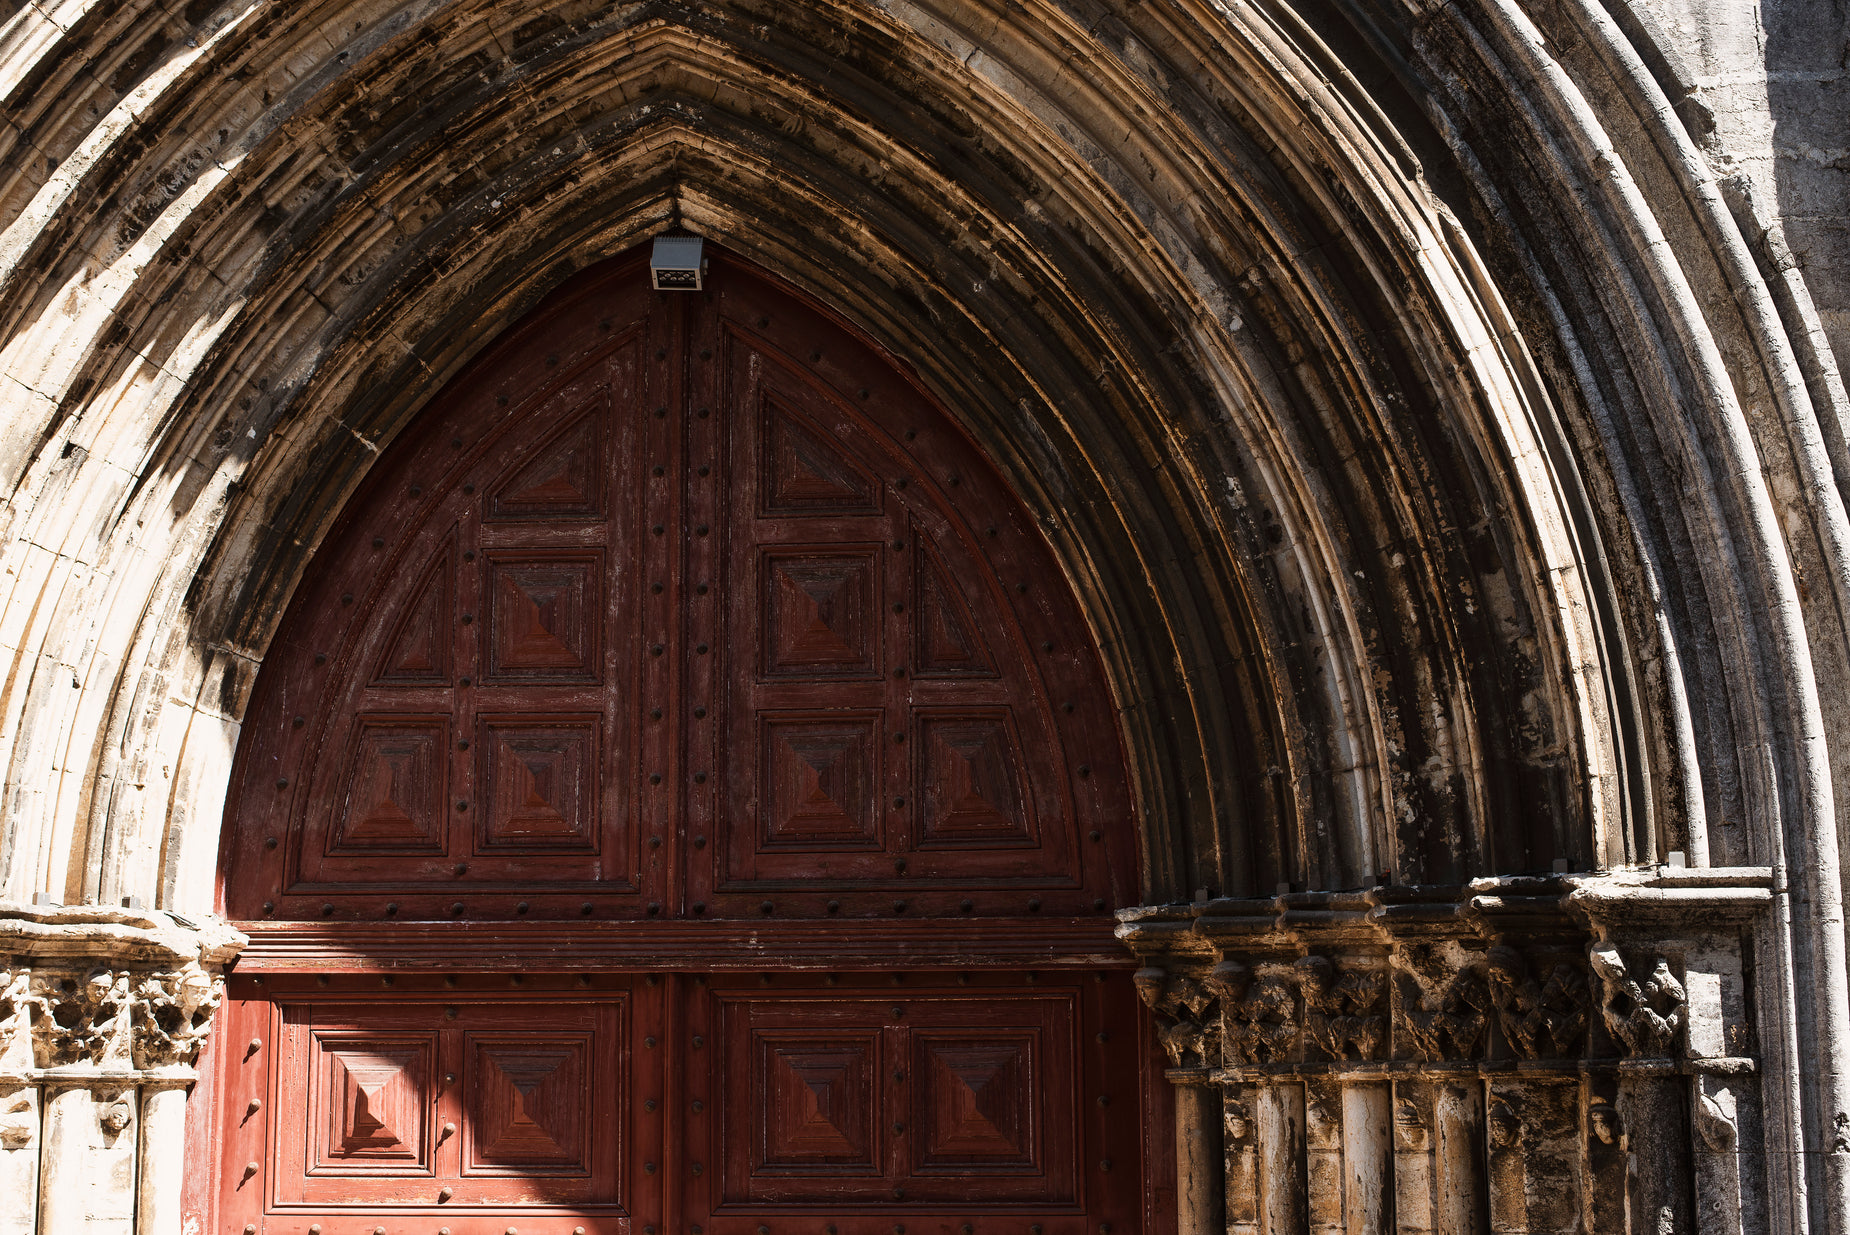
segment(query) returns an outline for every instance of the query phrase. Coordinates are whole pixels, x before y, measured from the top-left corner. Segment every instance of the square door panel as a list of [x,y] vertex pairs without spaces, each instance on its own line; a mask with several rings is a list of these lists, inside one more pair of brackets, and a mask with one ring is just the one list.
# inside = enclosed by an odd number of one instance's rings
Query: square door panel
[[950,1201],[965,1197],[1028,1203],[1067,1203],[1078,1199],[1080,1057],[1076,1049],[1080,1014],[1074,994],[1050,990],[1044,994],[999,993],[993,998],[956,997],[927,1001],[907,1010],[910,1081],[907,1092],[911,1130],[906,1149],[908,1195]]
[[477,825],[477,852],[596,853],[600,842],[599,757],[601,750],[601,718],[594,716],[527,717],[494,715],[480,720],[479,794],[483,802]]
[[889,1176],[884,1128],[891,1118],[884,1089],[889,1049],[876,1007],[859,1002],[825,1003],[804,1000],[744,1001],[724,1004],[722,1034],[725,1045],[715,1096],[721,1098],[725,1197],[727,1201],[815,1203],[855,1188],[864,1194]]
[[468,1112],[465,1174],[530,1173],[586,1175],[590,1116],[595,1099],[591,1088],[593,1061],[591,1035],[527,1035],[518,1038],[470,1034],[465,1051]]
[[448,796],[448,717],[376,714],[361,717],[350,746],[341,788],[330,805],[332,818],[325,849],[330,856],[445,853],[447,848],[447,816],[443,808]]
[[755,1172],[771,1171],[877,1174],[875,1124],[880,1046],[878,1034],[866,1031],[820,1032],[761,1030],[752,1034],[754,1071],[752,1090],[759,1100],[752,1121],[759,1138],[752,1151]]
[[840,546],[826,552],[782,549],[764,553],[761,566],[762,672],[769,679],[815,679],[870,678],[878,676],[878,547]]
[[532,556],[495,553],[489,559],[486,582],[486,599],[490,612],[483,680],[490,683],[596,683],[600,678],[603,612],[602,555],[597,553]]
[[968,1034],[926,1030],[914,1035],[916,1091],[917,1163],[921,1169],[961,1170],[976,1167],[992,1170],[998,1167],[1033,1172],[1039,1168],[1039,1140],[1045,1118],[1039,1081],[1041,1048],[1037,1029],[1019,1033]]
[[626,1050],[630,995],[606,990],[595,1001],[458,991],[432,999],[313,1000],[284,1004],[269,1105],[277,1124],[269,1186],[274,1205],[314,1209],[332,1206],[443,1207],[460,1218],[518,1205],[621,1206],[632,1070],[656,1060],[652,1053],[637,1061]]
[[337,1030],[313,1033],[308,1064],[310,1090],[308,1134],[312,1157],[309,1169],[314,1174],[384,1173],[429,1175],[431,1171],[431,1096],[438,1055],[436,1034],[395,1035]]
[[879,849],[883,845],[877,812],[878,712],[838,714],[773,715],[760,717],[760,849]]

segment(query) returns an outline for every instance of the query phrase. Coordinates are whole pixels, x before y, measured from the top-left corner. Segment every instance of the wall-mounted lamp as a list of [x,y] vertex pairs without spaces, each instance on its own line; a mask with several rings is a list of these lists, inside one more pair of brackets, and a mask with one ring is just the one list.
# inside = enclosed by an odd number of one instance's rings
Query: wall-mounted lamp
[[650,263],[653,288],[664,291],[697,291],[702,289],[706,263],[703,253],[703,239],[696,237],[659,237],[654,240]]

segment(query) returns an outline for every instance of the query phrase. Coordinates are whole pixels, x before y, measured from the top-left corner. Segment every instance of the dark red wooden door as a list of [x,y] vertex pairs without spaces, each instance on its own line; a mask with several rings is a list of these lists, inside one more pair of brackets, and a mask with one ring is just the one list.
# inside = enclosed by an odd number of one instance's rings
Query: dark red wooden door
[[1096,650],[1045,541],[990,464],[902,370],[812,304],[719,255],[704,293],[654,294],[633,259],[581,278],[486,352],[382,457],[319,552],[266,660],[245,728],[227,820],[224,905],[254,936],[235,976],[216,1126],[226,1145],[218,1208],[226,1230],[356,1231],[725,1233],[1071,1235],[1138,1227],[1148,1199],[1139,1157],[1149,1062],[1108,911],[1135,898],[1136,857],[1124,763]]

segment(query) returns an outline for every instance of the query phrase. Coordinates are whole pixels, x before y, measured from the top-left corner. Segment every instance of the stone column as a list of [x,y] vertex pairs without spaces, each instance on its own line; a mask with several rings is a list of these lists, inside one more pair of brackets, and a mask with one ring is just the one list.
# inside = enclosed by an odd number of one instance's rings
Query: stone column
[[1178,1202],[1178,1235],[1221,1235],[1225,1229],[1222,1147],[1222,1099],[1208,1067],[1173,1068],[1165,1074],[1174,1087]]
[[1305,1098],[1302,1084],[1274,1082],[1258,1085],[1256,1103],[1260,1182],[1261,1229],[1265,1235],[1304,1235],[1307,1229],[1308,1209],[1305,1175]]
[[1489,1229],[1484,1208],[1484,1181],[1481,1167],[1485,1140],[1483,1084],[1473,1077],[1443,1074],[1433,1083],[1434,1172],[1434,1202],[1436,1229],[1449,1235],[1479,1235]]
[[1390,1235],[1391,1159],[1392,1098],[1390,1085],[1383,1079],[1347,1082],[1341,1089],[1341,1121],[1343,1176],[1342,1227],[1346,1235]]
[[1400,1235],[1430,1235],[1439,1230],[1435,1200],[1434,1139],[1432,1133],[1433,1105],[1430,1083],[1412,1078],[1395,1083],[1392,1109],[1393,1171],[1396,1227]]
[[1259,1185],[1259,1164],[1253,1118],[1254,1089],[1235,1080],[1222,1081],[1226,1229],[1229,1235],[1260,1235]]
[[33,1235],[38,1222],[37,1203],[42,1141],[39,1088],[22,1080],[0,1081],[0,1197],[9,1198],[0,1205],[0,1235]]
[[139,1187],[135,1235],[181,1235],[182,1190],[186,1167],[184,1151],[185,1107],[189,1079],[177,1077],[152,1080],[142,1087],[141,1143],[138,1170]]

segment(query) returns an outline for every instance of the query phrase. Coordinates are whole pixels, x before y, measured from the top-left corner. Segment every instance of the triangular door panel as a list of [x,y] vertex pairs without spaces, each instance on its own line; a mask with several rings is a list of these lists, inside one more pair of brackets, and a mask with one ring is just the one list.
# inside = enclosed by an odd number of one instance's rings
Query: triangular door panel
[[491,491],[483,517],[491,521],[568,519],[574,521],[601,518],[604,510],[604,478],[603,421],[608,405],[608,393],[601,391],[580,409],[580,413]]
[[450,682],[453,629],[453,574],[451,549],[447,544],[427,567],[397,621],[372,681],[376,685],[446,685]]
[[961,591],[948,576],[940,559],[915,536],[919,547],[916,554],[915,656],[918,676],[994,676],[994,670]]
[[850,458],[824,432],[797,413],[766,398],[760,447],[761,481],[765,513],[778,515],[879,513],[879,485],[873,477]]

